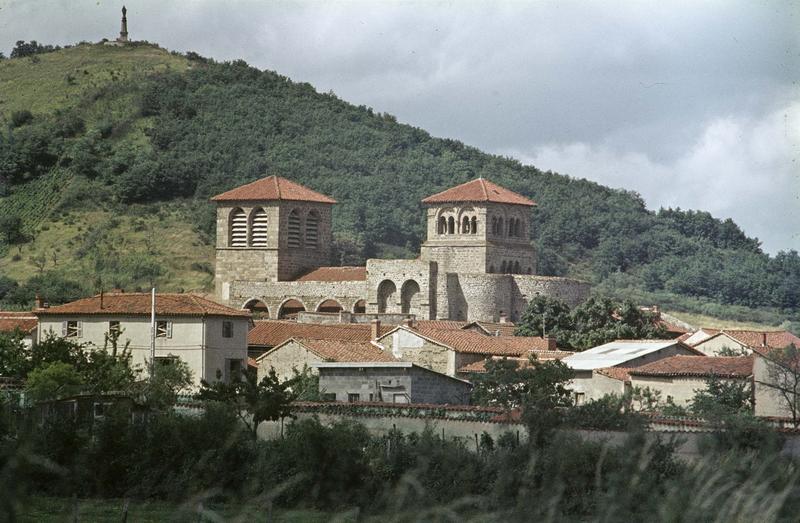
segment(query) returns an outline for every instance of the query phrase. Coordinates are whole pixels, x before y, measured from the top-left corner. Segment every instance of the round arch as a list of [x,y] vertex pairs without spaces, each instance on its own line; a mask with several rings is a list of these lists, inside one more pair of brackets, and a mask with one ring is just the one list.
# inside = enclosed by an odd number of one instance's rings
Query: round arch
[[340,312],[344,309],[338,301],[334,299],[325,299],[317,305],[316,311],[324,313],[336,313]]
[[391,312],[395,305],[397,289],[395,283],[390,280],[384,280],[379,285],[377,290],[378,306],[378,312],[381,313]]
[[414,280],[406,280],[401,287],[401,312],[407,314],[419,305],[420,287],[418,283]]
[[352,312],[357,314],[361,314],[366,313],[366,300],[362,299],[359,300],[354,303]]
[[283,319],[292,318],[296,317],[297,313],[305,311],[306,309],[305,305],[299,300],[294,298],[290,298],[281,303],[278,309],[278,319]]
[[250,311],[254,319],[265,318],[269,318],[269,311],[268,307],[261,299],[257,298],[252,298],[243,303],[242,309]]

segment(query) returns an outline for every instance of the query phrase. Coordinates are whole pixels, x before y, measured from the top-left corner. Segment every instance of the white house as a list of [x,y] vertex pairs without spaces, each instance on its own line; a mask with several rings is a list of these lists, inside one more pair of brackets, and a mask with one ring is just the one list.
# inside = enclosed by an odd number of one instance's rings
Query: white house
[[37,327],[38,320],[33,312],[16,312],[0,311],[0,333],[15,334],[20,335],[21,340],[25,347],[30,348],[36,343]]
[[[226,381],[243,370],[247,361],[247,335],[250,323],[250,312],[231,308],[192,294],[156,294],[155,364],[166,363],[178,359],[186,363],[192,372],[195,384],[199,385],[201,379],[215,381],[218,375]],[[134,366],[139,365],[146,370],[151,354],[151,293],[107,293],[48,308],[35,311],[38,321],[38,338],[42,339],[51,333],[91,347],[102,348],[106,343],[107,334],[119,331],[118,345],[121,348],[129,343]]]
[[577,403],[597,399],[609,393],[622,394],[630,382],[628,374],[630,369],[638,367],[676,355],[703,356],[700,352],[677,340],[618,340],[566,357],[562,361],[575,371],[571,385]]
[[691,345],[708,356],[714,356],[727,349],[750,355],[756,348],[784,348],[791,344],[800,347],[800,338],[788,331],[761,331],[730,329],[725,329]]

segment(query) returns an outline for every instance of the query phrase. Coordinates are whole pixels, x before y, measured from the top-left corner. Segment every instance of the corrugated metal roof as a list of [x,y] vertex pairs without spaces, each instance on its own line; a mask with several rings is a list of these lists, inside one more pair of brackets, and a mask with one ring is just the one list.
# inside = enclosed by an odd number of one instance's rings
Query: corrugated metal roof
[[616,366],[631,360],[674,346],[680,343],[675,340],[618,340],[573,355],[561,360],[574,370],[589,370]]

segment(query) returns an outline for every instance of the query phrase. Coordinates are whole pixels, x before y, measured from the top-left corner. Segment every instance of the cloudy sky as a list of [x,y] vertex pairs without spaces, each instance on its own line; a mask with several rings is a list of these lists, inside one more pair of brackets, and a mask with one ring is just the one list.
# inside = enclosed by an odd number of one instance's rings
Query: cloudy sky
[[[218,60],[240,59],[314,85],[320,92],[332,90],[345,100],[396,115],[400,121],[426,129],[436,136],[456,138],[487,151],[510,156],[535,166],[639,192],[653,210],[663,206],[708,210],[720,218],[732,217],[769,252],[800,247],[800,2],[792,1],[553,1],[343,2],[127,0],[130,38],[150,40],[172,50],[191,50]],[[18,39],[62,44],[117,36],[121,3],[104,0],[0,0],[0,48],[7,54]]]

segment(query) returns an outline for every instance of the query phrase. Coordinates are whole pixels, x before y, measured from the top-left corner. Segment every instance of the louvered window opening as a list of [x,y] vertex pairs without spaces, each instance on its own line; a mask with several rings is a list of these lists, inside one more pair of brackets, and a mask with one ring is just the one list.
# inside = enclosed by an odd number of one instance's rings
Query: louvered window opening
[[319,220],[318,216],[314,213],[309,213],[306,219],[306,223],[305,246],[314,248],[317,246],[318,234],[318,224]]
[[253,247],[266,247],[267,245],[268,220],[266,211],[263,209],[258,209],[252,214],[250,245]]
[[247,220],[245,212],[241,208],[232,213],[231,219],[230,236],[230,246],[235,247],[247,247]]
[[289,216],[288,221],[288,247],[300,247],[301,243],[300,219],[299,215],[297,211],[292,211]]

